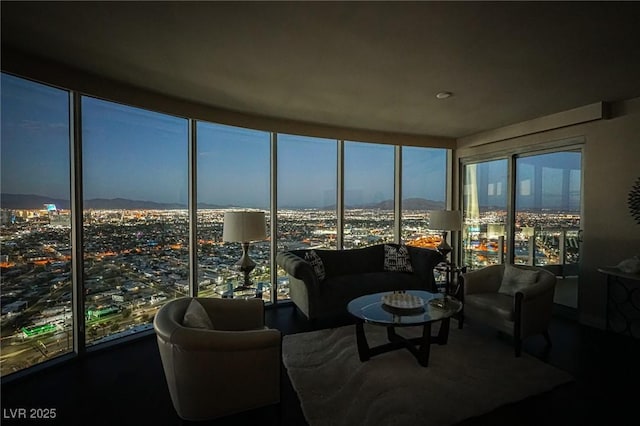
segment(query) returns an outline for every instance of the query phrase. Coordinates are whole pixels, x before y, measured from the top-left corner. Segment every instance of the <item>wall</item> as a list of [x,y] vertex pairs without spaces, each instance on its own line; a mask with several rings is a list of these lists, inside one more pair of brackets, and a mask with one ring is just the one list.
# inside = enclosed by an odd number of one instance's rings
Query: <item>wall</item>
[[[521,136],[514,136],[504,139],[505,129],[497,129],[493,132],[483,132],[482,137],[472,136],[459,139],[456,154],[456,165],[461,158],[515,150],[520,151],[529,149],[534,150],[549,146],[556,146],[564,140],[580,140],[584,141],[583,172],[583,255],[579,273],[578,318],[581,323],[601,328],[605,328],[606,302],[606,277],[596,270],[601,266],[612,266],[624,259],[636,254],[640,255],[640,225],[633,220],[628,207],[627,196],[634,183],[640,176],[640,97],[629,100],[609,104],[603,111],[603,118],[599,119],[592,114],[581,123],[569,122],[564,126],[557,126],[557,120],[551,120],[556,124],[548,130],[541,129],[534,133],[529,133],[531,126],[526,123],[521,124]],[[509,126],[509,134],[514,134],[516,126]]]

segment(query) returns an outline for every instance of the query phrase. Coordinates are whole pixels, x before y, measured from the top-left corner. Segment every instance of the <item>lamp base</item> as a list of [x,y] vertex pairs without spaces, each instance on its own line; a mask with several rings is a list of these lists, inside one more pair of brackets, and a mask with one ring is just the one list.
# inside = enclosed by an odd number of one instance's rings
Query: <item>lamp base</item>
[[242,291],[253,290],[256,288],[250,285],[248,286],[244,284],[242,285],[238,286],[233,289],[234,292],[238,292]]
[[444,232],[442,235],[441,243],[437,246],[437,250],[445,257],[452,251],[452,247],[446,242],[447,232]]
[[243,272],[244,278],[244,283],[236,289],[243,290],[252,289],[252,284],[250,279],[250,275],[251,271],[255,268],[256,264],[249,256],[248,252],[250,243],[244,242],[242,245],[243,252],[242,256],[236,264],[241,272]]

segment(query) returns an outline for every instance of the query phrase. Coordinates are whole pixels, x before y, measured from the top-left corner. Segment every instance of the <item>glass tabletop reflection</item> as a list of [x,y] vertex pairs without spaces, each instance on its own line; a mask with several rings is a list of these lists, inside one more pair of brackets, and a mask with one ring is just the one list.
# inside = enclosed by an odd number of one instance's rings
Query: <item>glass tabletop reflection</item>
[[382,301],[383,296],[394,292],[384,292],[366,295],[357,298],[348,303],[347,309],[350,314],[368,323],[382,325],[409,326],[420,325],[440,320],[451,317],[462,309],[462,303],[458,300],[448,295],[444,301],[444,294],[417,290],[407,290],[406,293],[419,297],[425,301],[424,306],[422,307],[410,309],[401,309],[392,307],[385,304]]

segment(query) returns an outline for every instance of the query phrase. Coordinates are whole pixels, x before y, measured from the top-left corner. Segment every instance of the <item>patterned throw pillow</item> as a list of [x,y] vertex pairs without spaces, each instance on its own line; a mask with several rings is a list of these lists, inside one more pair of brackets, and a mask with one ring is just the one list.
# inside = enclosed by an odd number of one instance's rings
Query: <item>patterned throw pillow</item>
[[414,272],[411,264],[409,252],[406,246],[402,245],[397,247],[389,245],[384,245],[385,254],[384,261],[384,271],[405,272]]
[[510,264],[506,264],[500,287],[498,291],[500,293],[515,296],[516,292],[533,284],[538,280],[538,272],[539,271],[519,268]]
[[324,280],[325,276],[325,270],[324,265],[321,258],[314,250],[309,250],[311,251],[306,252],[304,259],[311,264],[318,279],[320,281]]

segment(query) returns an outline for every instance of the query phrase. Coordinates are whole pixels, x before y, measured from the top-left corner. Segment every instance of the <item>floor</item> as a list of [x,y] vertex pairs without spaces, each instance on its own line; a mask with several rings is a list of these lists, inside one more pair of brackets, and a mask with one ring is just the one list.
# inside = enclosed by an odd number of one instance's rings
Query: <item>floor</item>
[[[255,410],[210,422],[195,423],[180,421],[171,404],[154,335],[150,334],[128,343],[88,355],[81,360],[74,360],[4,384],[2,390],[2,425],[26,424],[155,425],[306,425],[296,394],[283,367],[282,380],[282,401],[280,405]],[[481,416],[465,420],[459,425],[582,425],[637,424],[637,417],[640,341],[626,336],[613,335],[578,324],[568,317],[565,307],[559,305],[550,330],[553,346],[546,349],[543,337],[532,337],[525,341],[524,351],[573,374],[577,380],[553,390],[497,409]],[[295,311],[292,306],[266,311],[267,325],[280,329],[285,334],[312,330],[310,324]],[[40,422],[11,419],[18,413],[17,409],[25,409],[27,414],[42,414],[55,408],[56,419]],[[481,332],[491,334],[497,344],[510,345],[509,338],[481,327]],[[348,318],[316,324],[316,329],[347,324]]]

